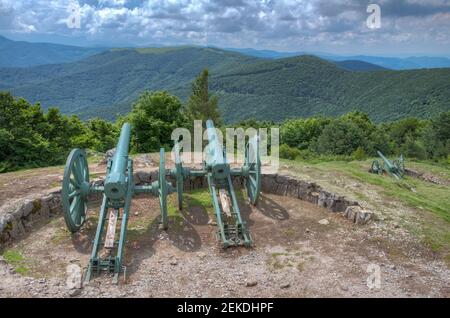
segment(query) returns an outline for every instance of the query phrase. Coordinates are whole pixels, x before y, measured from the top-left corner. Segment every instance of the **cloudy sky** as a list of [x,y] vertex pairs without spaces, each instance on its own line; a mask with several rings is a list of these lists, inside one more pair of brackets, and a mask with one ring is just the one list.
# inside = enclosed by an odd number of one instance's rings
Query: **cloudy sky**
[[[42,0],[0,0],[0,34],[18,40],[41,41],[93,46],[138,46],[192,44],[225,47],[268,49],[283,51],[301,51],[326,52],[340,54],[362,54],[398,56],[407,55],[435,55],[450,56],[450,0],[220,0]],[[368,28],[367,20],[371,13],[366,12],[369,4],[378,4],[381,10],[381,28]],[[68,28],[68,18],[79,12],[80,28]],[[69,23],[76,26],[76,19]]]

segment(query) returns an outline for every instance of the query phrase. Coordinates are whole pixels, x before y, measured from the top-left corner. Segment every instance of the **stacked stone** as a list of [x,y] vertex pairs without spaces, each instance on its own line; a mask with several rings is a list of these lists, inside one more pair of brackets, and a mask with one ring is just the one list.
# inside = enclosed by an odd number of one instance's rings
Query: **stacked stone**
[[4,243],[13,240],[29,231],[36,223],[42,220],[61,213],[61,198],[59,190],[40,197],[31,197],[26,199],[14,200],[4,205],[0,209],[0,243]]

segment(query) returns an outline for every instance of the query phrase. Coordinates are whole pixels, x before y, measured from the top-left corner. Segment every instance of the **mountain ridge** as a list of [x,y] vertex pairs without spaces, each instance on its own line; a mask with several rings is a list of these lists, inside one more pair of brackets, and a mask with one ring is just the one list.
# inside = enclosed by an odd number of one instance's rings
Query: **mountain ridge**
[[404,71],[383,70],[371,71],[349,71],[329,61],[306,55],[274,60],[251,57],[215,48],[189,47],[168,49],[131,49],[109,50],[76,62],[19,69],[0,68],[0,90],[10,90],[14,95],[24,97],[32,102],[41,102],[44,107],[57,106],[65,113],[81,115],[82,119],[99,116],[109,119],[129,111],[132,103],[143,90],[167,90],[184,100],[189,96],[193,79],[205,67],[210,68],[210,90],[220,97],[219,105],[227,124],[251,117],[279,121],[294,117],[306,117],[318,114],[336,116],[352,110],[361,110],[367,112],[376,121],[392,120],[409,116],[427,117],[449,109],[450,89],[444,84],[450,82],[450,69],[439,69]]

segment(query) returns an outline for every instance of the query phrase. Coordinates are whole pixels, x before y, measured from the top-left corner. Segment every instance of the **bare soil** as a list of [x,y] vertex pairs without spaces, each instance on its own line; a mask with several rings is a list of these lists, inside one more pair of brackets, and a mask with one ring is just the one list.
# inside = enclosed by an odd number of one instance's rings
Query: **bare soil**
[[[201,206],[193,206],[170,217],[169,229],[166,233],[159,228],[159,199],[148,196],[140,196],[133,199],[125,253],[125,264],[127,268],[127,281],[114,286],[111,276],[101,275],[79,289],[70,289],[67,285],[67,266],[73,263],[84,269],[90,256],[100,202],[95,200],[89,203],[89,218],[80,233],[71,234],[67,231],[62,216],[43,222],[21,240],[3,247],[3,251],[13,251],[21,255],[21,259],[15,262],[0,258],[0,296],[7,297],[450,297],[450,270],[444,261],[415,235],[391,220],[396,218],[395,211],[414,214],[396,201],[388,201],[380,195],[378,189],[347,180],[342,176],[330,177],[307,168],[294,172],[297,177],[317,180],[328,189],[348,195],[355,191],[364,193],[370,200],[367,204],[374,209],[381,206],[377,214],[383,217],[365,226],[358,226],[335,214],[310,203],[291,198],[264,193],[256,208],[241,200],[240,207],[254,241],[254,247],[221,249],[215,237],[217,227],[209,223],[213,217]],[[62,176],[62,166],[0,175],[0,205],[13,198],[18,198],[59,186]],[[135,161],[135,170],[157,169],[155,157],[138,157]],[[90,169],[92,179],[102,176],[105,170],[104,164],[91,164]],[[379,269],[380,285],[370,288],[372,268]],[[173,193],[168,200],[173,204],[177,200]],[[286,174],[292,174],[292,170],[285,166]],[[168,157],[167,166],[173,165]]]
[[[92,202],[89,211],[91,217],[81,232],[71,236],[66,230],[62,217],[56,218],[11,247],[23,255],[23,264],[29,269],[26,275],[14,273],[11,265],[1,263],[0,295],[8,297],[130,297],[416,297],[449,297],[449,270],[435,258],[433,254],[419,243],[412,241],[395,239],[395,235],[390,237],[379,237],[374,228],[357,226],[336,215],[309,203],[290,198],[264,194],[257,207],[252,207],[241,201],[241,208],[255,242],[254,247],[221,249],[215,239],[216,226],[208,225],[210,217],[202,207],[193,207],[177,216],[171,217],[169,230],[165,232],[159,229],[159,209],[157,199],[140,196],[133,201],[126,250],[127,284],[112,285],[112,278],[105,274],[95,278],[80,290],[69,290],[66,286],[66,267],[70,264],[78,264],[81,268],[87,264],[95,229],[99,202]],[[368,288],[367,283],[370,274],[367,270],[370,263],[380,267],[381,275],[380,288]],[[325,219],[330,223],[324,225],[318,222]]]

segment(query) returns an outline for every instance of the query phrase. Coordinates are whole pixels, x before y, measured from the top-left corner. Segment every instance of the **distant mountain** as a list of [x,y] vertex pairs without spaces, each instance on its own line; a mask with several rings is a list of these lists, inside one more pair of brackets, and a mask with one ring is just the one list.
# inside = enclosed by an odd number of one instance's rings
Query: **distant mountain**
[[401,70],[432,68],[445,68],[450,67],[450,59],[445,57],[410,57],[406,58],[382,57],[359,55],[355,56],[343,56],[325,53],[323,52],[282,52],[267,50],[245,49],[239,49],[231,48],[226,50],[228,50],[241,53],[250,56],[271,59],[276,59],[306,55],[314,55],[330,61],[339,62],[351,60],[352,61],[360,61],[380,66],[386,69]]
[[258,50],[250,48],[239,49],[233,48],[229,48],[225,50],[241,53],[245,55],[250,56],[256,57],[264,59],[279,59],[297,56],[309,55],[322,56],[327,56],[327,60],[335,62],[335,64],[345,69],[352,71],[374,71],[386,69],[387,68],[381,66],[359,60],[339,60],[335,61],[329,56],[324,53],[316,52],[281,52],[270,50]]
[[226,48],[225,50],[236,52],[246,55],[256,57],[270,59],[277,59],[290,57],[302,55],[306,55],[308,53],[302,52],[282,52],[270,50],[259,50],[251,48],[245,48],[241,49],[237,48]]
[[[373,67],[362,62],[346,61],[343,67],[314,56],[303,56],[272,60],[253,57],[214,48],[190,47],[159,48],[110,50],[73,63],[46,65],[27,68],[0,68],[0,90],[10,90],[14,95],[23,97],[33,102],[41,102],[44,107],[57,106],[65,113],[80,115],[84,118],[98,116],[111,119],[130,110],[133,102],[143,90],[167,90],[185,100],[189,96],[193,79],[203,68],[208,67],[211,75],[210,84],[212,92],[218,95],[220,108],[226,123],[236,122],[250,117],[280,121],[294,117],[306,117],[319,114],[336,116],[352,110],[366,111],[375,121],[387,121],[412,116],[426,118],[450,109],[450,69],[438,69],[403,71],[381,70],[367,72],[364,67]],[[348,71],[349,66],[357,71]]]
[[374,71],[387,70],[386,68],[373,64],[362,61],[354,60],[345,60],[343,61],[339,61],[333,62],[333,63],[342,68],[351,71],[363,72]]
[[450,59],[443,57],[419,57],[397,58],[385,57],[363,56],[327,56],[325,55],[320,57],[333,61],[357,60],[381,66],[385,68],[397,70],[423,69],[428,68],[450,68]]
[[1,36],[0,37],[0,67],[27,67],[39,65],[73,62],[100,53],[106,49],[101,48],[86,48],[80,47],[46,43],[33,43],[21,41],[13,41]]

